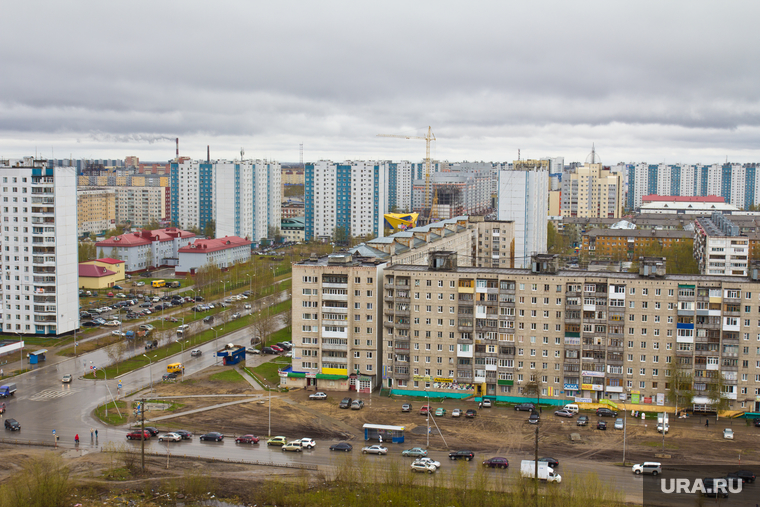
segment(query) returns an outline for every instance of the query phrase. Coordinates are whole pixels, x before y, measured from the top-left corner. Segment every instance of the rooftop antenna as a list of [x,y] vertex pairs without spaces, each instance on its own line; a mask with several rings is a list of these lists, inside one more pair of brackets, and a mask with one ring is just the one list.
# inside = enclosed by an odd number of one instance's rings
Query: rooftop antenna
[[240,150],[241,158],[241,163],[243,160],[244,154],[244,150],[241,146],[241,152]]

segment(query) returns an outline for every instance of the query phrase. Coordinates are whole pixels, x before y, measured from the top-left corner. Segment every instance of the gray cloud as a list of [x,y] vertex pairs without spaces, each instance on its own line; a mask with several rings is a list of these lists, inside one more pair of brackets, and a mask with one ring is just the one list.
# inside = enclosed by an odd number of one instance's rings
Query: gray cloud
[[179,135],[183,154],[204,157],[206,143],[220,156],[234,157],[244,145],[247,154],[296,162],[299,143],[304,142],[306,158],[422,158],[423,143],[377,138],[376,133],[416,133],[431,124],[437,135],[436,157],[452,159],[512,160],[518,148],[533,156],[563,155],[568,160],[583,160],[594,141],[607,162],[653,160],[696,162],[760,160],[756,141],[760,128],[760,43],[754,23],[760,12],[757,2],[563,2],[385,2],[376,5],[342,2],[182,2],[79,3],[17,2],[4,6],[4,44],[0,46],[3,77],[0,81],[0,152],[5,156],[24,156],[37,146],[78,156],[139,157],[162,160],[173,157],[173,139]]

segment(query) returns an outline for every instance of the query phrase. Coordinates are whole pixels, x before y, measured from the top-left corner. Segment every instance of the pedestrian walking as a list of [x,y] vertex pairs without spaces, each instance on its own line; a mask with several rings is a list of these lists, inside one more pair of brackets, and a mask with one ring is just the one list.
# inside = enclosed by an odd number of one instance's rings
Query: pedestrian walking
[[94,430],[92,427],[90,431],[91,433],[91,440],[93,439],[94,435]]
[[709,427],[709,419],[706,419],[706,421],[705,426],[708,427]]
[[482,409],[482,402],[479,402],[479,409]]
[[77,433],[75,436],[75,444],[78,445],[79,443],[79,436]]
[[98,437],[98,431],[99,430],[95,429],[95,437],[96,441]]
[[0,377],[3,377],[4,375],[4,371],[1,367],[0,369]]

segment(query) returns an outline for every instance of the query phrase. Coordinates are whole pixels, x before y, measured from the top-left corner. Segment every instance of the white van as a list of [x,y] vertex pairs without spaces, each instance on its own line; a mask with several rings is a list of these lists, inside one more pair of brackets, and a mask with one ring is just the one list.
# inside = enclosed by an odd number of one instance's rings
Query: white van
[[568,404],[563,407],[563,409],[568,411],[576,415],[579,413],[579,408],[577,404]]

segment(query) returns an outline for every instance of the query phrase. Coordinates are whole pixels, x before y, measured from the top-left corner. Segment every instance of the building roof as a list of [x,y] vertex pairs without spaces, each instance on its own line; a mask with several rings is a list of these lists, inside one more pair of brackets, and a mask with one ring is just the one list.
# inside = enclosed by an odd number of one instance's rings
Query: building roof
[[683,230],[664,230],[624,229],[592,229],[585,234],[591,238],[602,237],[618,237],[641,238],[645,237],[664,238],[680,238],[693,239],[693,231]]
[[150,230],[143,230],[124,234],[112,237],[96,243],[96,247],[132,247],[136,246],[147,245],[157,241],[162,242],[167,241],[171,241],[176,238],[191,238],[196,236],[195,233],[171,227],[169,228]]
[[682,202],[705,203],[724,203],[725,201],[724,197],[720,196],[663,196],[651,194],[652,195],[642,196],[642,202],[654,202],[658,201],[665,202]]
[[179,253],[198,253],[205,254],[211,252],[223,250],[243,246],[249,246],[253,243],[246,239],[235,236],[224,236],[226,237],[211,239],[198,239],[192,244],[183,247],[178,250]]
[[97,278],[116,274],[116,272],[110,270],[104,267],[91,264],[79,264],[78,271],[79,273],[79,277],[84,277]]
[[103,258],[97,259],[94,261],[110,264],[122,264],[126,262],[121,260],[105,257],[107,258]]

